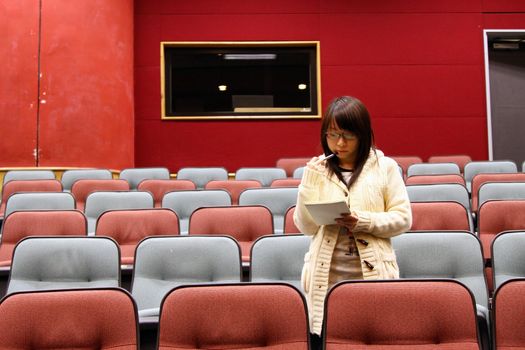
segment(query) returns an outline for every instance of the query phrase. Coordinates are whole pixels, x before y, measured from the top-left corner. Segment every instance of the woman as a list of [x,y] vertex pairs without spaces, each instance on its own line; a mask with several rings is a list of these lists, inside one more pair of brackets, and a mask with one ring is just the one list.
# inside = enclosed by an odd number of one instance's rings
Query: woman
[[[325,155],[336,155],[325,160],[325,156],[315,157],[308,162],[301,181],[294,219],[296,225],[304,234],[313,236],[310,248],[306,255],[302,276],[302,285],[307,297],[310,321],[310,331],[320,336],[322,328],[325,297],[329,288],[339,281],[347,279],[390,279],[399,277],[399,271],[390,241],[390,237],[403,233],[411,227],[412,216],[407,192],[396,162],[375,148],[369,113],[363,103],[356,98],[344,96],[335,99],[329,105],[322,121],[321,134],[321,142]],[[333,213],[337,223],[331,225],[316,225],[305,206],[306,203],[344,200],[350,208],[350,214]]]

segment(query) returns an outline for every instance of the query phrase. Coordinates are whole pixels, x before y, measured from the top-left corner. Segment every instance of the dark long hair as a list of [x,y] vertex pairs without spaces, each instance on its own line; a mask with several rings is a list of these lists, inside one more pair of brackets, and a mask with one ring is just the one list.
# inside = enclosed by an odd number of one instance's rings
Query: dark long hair
[[[330,127],[335,124],[341,129],[350,131],[357,136],[358,146],[357,154],[351,179],[348,185],[348,189],[354,184],[361,173],[364,165],[369,155],[371,148],[375,153],[374,136],[369,113],[365,105],[355,97],[345,96],[334,98],[328,106],[323,117],[321,129],[321,143],[325,154],[327,155],[331,153],[326,137],[326,133]],[[333,157],[327,161],[327,166],[330,174],[335,174],[343,182],[343,178],[339,167],[337,158]]]

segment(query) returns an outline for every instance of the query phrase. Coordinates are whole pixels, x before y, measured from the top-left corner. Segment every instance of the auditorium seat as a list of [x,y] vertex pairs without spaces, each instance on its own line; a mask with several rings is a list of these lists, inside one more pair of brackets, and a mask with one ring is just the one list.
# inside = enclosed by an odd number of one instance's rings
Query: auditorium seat
[[135,250],[139,242],[143,239],[150,236],[171,235],[179,235],[179,221],[176,213],[169,209],[163,208],[151,208],[149,209],[131,209],[109,210],[101,214],[98,218],[95,231],[95,236],[108,236],[115,240],[119,246],[121,253],[121,264],[126,265],[132,265],[134,260]]
[[525,173],[481,173],[475,175],[472,179],[472,189],[471,193],[472,209],[473,213],[477,214],[479,203],[478,205],[479,190],[482,185],[489,182],[525,182]]
[[525,200],[525,181],[523,182],[487,182],[483,184],[479,187],[478,196],[478,208],[482,205],[487,201],[492,200]]
[[456,174],[446,174],[444,175],[416,175],[408,176],[405,181],[406,185],[432,184],[446,183],[459,184],[465,187],[465,181],[462,175]]
[[503,160],[499,161],[494,160],[492,161],[476,161],[470,162],[465,165],[464,172],[464,176],[466,181],[467,189],[470,193],[472,188],[471,183],[474,176],[481,173],[517,173],[517,168],[516,164],[512,161],[507,160]]
[[86,200],[89,194],[98,191],[128,191],[130,190],[128,182],[124,180],[120,179],[81,179],[74,182],[71,188],[71,192],[75,198],[76,204],[76,208],[84,212]]
[[220,189],[225,190],[231,195],[232,205],[238,205],[238,199],[241,192],[248,188],[261,188],[262,186],[260,182],[256,180],[212,180],[206,184],[205,189],[209,190],[212,189]]
[[10,170],[5,173],[3,180],[3,184],[13,180],[47,180],[56,179],[54,172],[50,170]]
[[459,166],[461,174],[463,174],[465,165],[473,160],[472,159],[469,155],[436,155],[434,156],[430,156],[428,159],[428,163],[436,163],[451,162],[456,164]]
[[188,349],[266,349],[309,350],[307,313],[304,299],[299,291],[287,284],[231,284],[221,285],[181,286],[171,291],[163,301],[159,326],[159,350]]
[[183,180],[177,179],[173,180],[159,179],[147,179],[142,181],[141,181],[137,187],[137,191],[146,191],[151,193],[153,197],[154,201],[154,207],[160,208],[162,205],[162,200],[165,194],[171,191],[184,190],[195,190],[196,188],[195,184],[189,180]]
[[283,234],[284,222],[284,218],[287,210],[291,207],[296,205],[298,193],[298,187],[267,187],[269,188],[251,189],[247,189],[242,192],[239,197],[239,205],[262,205],[267,207],[272,212],[274,223],[274,233],[279,234]]
[[21,350],[40,349],[90,349],[113,350],[138,350],[138,326],[136,306],[130,294],[121,289],[88,289],[86,290],[69,290],[14,293],[3,299],[0,304],[0,343],[4,349],[17,349]]
[[190,217],[195,210],[201,207],[226,206],[232,205],[230,194],[224,190],[211,190],[185,190],[168,192],[163,198],[162,205],[163,208],[168,208],[174,211],[179,218],[180,230],[181,235],[188,235],[188,226]]
[[38,210],[72,210],[76,207],[74,198],[70,193],[62,192],[17,192],[10,196],[7,202],[4,217],[6,217],[10,214],[15,211]]
[[301,283],[301,275],[304,263],[304,256],[308,251],[311,240],[310,236],[289,234],[291,235],[269,235],[258,238],[253,244],[251,249],[250,278],[250,282],[282,282],[291,284],[299,290],[302,290]]
[[55,179],[42,179],[38,180],[11,180],[5,183],[2,187],[2,191],[0,207],[0,217],[1,219],[4,215],[5,210],[9,197],[15,193],[24,192],[59,192],[63,190],[62,185],[60,181]]
[[454,163],[417,163],[410,165],[407,169],[407,174],[406,172],[407,177],[418,175],[438,175],[453,174],[460,175],[460,169],[458,165]]
[[265,235],[273,234],[274,230],[273,224],[272,215],[269,209],[263,206],[257,205],[251,206],[233,206],[211,207],[202,207],[195,210],[192,214],[189,220],[189,235],[207,235],[211,234],[228,235],[232,237],[237,241],[241,248],[242,260],[244,264],[250,262],[250,251],[254,241],[258,238]]
[[287,210],[285,214],[284,222],[284,226],[283,233],[285,234],[289,234],[302,233],[296,226],[293,218],[295,211],[296,206],[294,205]]
[[525,278],[525,229],[523,230],[514,230],[501,232],[493,239],[491,247],[493,284],[495,291],[505,282],[510,279],[521,278]]
[[71,187],[77,180],[86,179],[109,180],[113,178],[112,172],[107,169],[70,169],[65,171],[62,175],[61,180],[63,187],[64,191],[71,191]]
[[57,236],[76,235],[80,236],[87,235],[87,220],[83,213],[77,210],[36,210],[34,211],[16,211],[8,215],[5,219],[2,228],[2,233],[0,241],[0,266],[10,266],[14,248],[19,241],[29,236],[37,236],[52,235]]
[[411,202],[412,216],[412,225],[409,231],[434,230],[442,231],[446,230],[467,231],[474,233],[474,229],[471,225],[469,218],[470,214],[464,206],[457,202],[451,201],[436,201],[432,202]]
[[423,163],[423,161],[421,157],[417,156],[390,156],[390,158],[394,159],[401,168],[403,177],[406,178],[407,174],[408,167],[413,164]]
[[118,209],[148,209],[154,207],[152,195],[148,192],[140,191],[99,191],[89,194],[86,200],[85,208],[84,212],[88,220],[88,235],[94,235],[96,227],[96,223],[99,216],[106,211]]
[[479,326],[485,335],[483,339],[485,344],[490,344],[488,335],[489,329],[489,297],[486,278],[484,272],[484,263],[481,244],[478,238],[470,232],[464,231],[428,231],[424,232],[409,232],[392,238],[392,244],[395,251],[401,279],[423,278],[447,278],[456,280],[462,283],[472,292],[475,300]]
[[241,265],[240,248],[236,241],[230,237],[224,236],[182,236],[162,237],[158,236],[146,238],[140,242],[136,249],[135,264],[133,272],[132,294],[137,303],[141,317],[158,316],[161,302],[165,295],[173,288],[180,285],[202,283],[241,282]]
[[300,167],[296,169],[295,169],[293,173],[292,178],[298,179],[302,179],[305,167]]
[[177,179],[183,180],[187,180],[191,181],[195,184],[197,189],[204,189],[206,185],[209,181],[216,180],[222,180],[220,181],[228,180],[228,173],[226,169],[222,167],[186,167],[180,169],[177,174]]
[[158,167],[151,167],[147,168],[129,168],[123,169],[120,173],[119,178],[128,181],[131,190],[135,190],[140,182],[146,179],[170,179],[170,174],[168,168]]
[[512,350],[525,349],[525,317],[525,279],[522,278],[505,281],[495,292],[493,300],[494,336],[493,349],[502,350]]
[[394,349],[413,350],[440,349],[459,350],[480,349],[473,296],[465,286],[453,280],[393,280],[377,281],[345,281],[335,285],[329,292],[325,300],[325,321],[323,344],[325,350],[354,349]]
[[283,169],[275,167],[258,168],[256,167],[245,167],[237,170],[235,174],[235,180],[256,180],[260,182],[263,187],[269,187],[274,180],[279,179],[283,179],[287,178],[286,171]]
[[45,237],[28,237],[18,243],[14,250],[9,281],[7,289],[7,294],[23,291],[92,288],[120,287],[120,258],[119,249],[115,241],[106,237],[85,237],[47,236]]
[[272,181],[270,185],[270,187],[298,187],[301,182],[301,179],[297,178],[287,178],[285,179],[277,179]]
[[276,161],[276,167],[284,169],[287,177],[293,177],[293,174],[296,169],[302,167],[306,166],[307,162],[311,160],[313,158],[311,157],[283,157],[285,158],[281,158]]

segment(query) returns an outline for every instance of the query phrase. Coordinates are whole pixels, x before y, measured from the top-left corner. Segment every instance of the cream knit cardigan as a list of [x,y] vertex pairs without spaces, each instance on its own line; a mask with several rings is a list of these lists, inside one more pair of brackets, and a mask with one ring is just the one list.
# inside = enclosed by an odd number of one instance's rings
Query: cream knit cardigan
[[335,175],[329,176],[327,170],[320,172],[309,168],[305,168],[299,191],[294,218],[295,224],[305,235],[313,235],[309,250],[305,256],[302,274],[302,286],[305,292],[308,306],[311,332],[319,335],[322,330],[325,298],[328,290],[328,281],[331,261],[340,226],[334,225],[317,226],[305,208],[305,203],[325,201],[343,200],[347,202],[352,213],[359,218],[353,233],[360,256],[364,279],[390,279],[399,277],[399,271],[390,241],[390,237],[400,234],[410,229],[412,220],[410,203],[405,186],[396,162],[378,150],[374,154],[372,150],[359,177],[350,190]]

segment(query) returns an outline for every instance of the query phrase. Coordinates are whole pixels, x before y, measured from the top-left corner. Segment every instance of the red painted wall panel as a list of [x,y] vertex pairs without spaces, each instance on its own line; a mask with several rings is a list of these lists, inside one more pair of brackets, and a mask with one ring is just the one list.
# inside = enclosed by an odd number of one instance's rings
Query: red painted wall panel
[[35,159],[32,153],[36,146],[37,133],[36,128],[38,88],[38,25],[39,21],[38,8],[39,0],[22,0],[16,1],[0,0],[0,66],[2,70],[0,77],[0,167],[18,167],[35,166]]
[[525,12],[525,2],[522,0],[483,0],[483,12]]
[[42,3],[41,89],[40,128],[40,166],[59,166],[104,167],[117,169],[134,166],[133,52],[133,0],[79,0],[68,2],[57,0],[47,0]]

